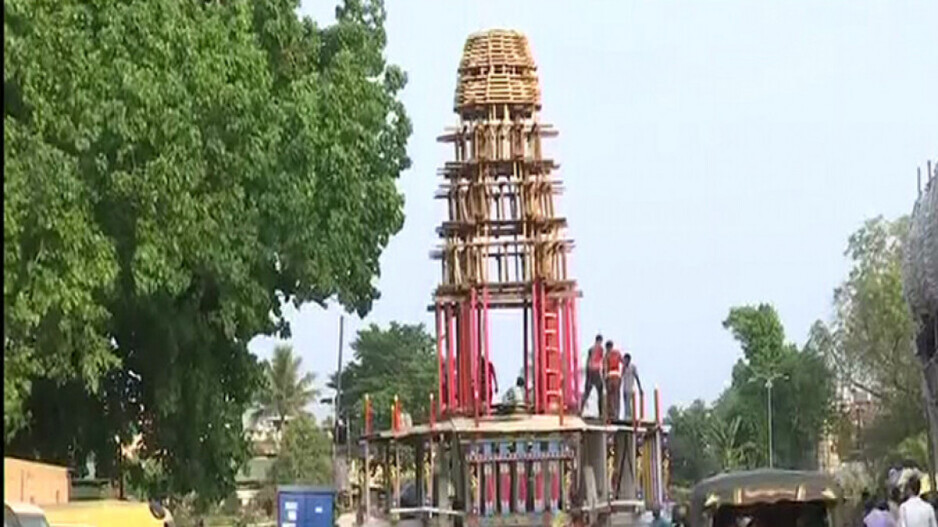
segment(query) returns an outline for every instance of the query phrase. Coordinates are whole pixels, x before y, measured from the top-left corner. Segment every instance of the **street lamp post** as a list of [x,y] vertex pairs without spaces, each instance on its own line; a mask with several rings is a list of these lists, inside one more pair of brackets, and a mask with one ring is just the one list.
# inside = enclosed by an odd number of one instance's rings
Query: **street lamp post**
[[775,372],[777,373],[755,373],[749,382],[762,380],[766,389],[767,395],[767,416],[768,438],[768,464],[769,468],[774,468],[773,422],[772,389],[776,380],[782,380],[787,379],[787,375]]

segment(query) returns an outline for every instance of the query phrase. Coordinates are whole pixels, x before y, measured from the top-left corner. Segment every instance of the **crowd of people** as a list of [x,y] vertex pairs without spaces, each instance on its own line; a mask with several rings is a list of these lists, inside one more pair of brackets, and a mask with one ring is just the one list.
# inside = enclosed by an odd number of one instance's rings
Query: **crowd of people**
[[936,519],[936,509],[938,502],[933,494],[928,502],[921,495],[921,483],[917,476],[911,476],[906,484],[904,493],[897,485],[892,487],[887,496],[873,497],[868,491],[864,491],[861,499],[863,508],[851,524],[857,527],[938,527]]
[[[584,410],[591,392],[595,389],[597,396],[598,414],[610,420],[619,420],[621,414],[627,421],[633,417],[634,397],[636,385],[640,393],[642,388],[637,369],[629,353],[622,353],[610,339],[603,344],[603,335],[597,335],[593,345],[588,352],[584,391],[580,406],[581,415]],[[620,400],[622,404],[620,413]]]

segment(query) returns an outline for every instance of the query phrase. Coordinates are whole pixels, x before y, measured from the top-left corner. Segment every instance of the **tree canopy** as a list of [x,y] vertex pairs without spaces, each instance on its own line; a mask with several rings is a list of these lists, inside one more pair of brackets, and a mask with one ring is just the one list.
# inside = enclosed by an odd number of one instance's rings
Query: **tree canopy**
[[886,462],[891,458],[901,457],[896,445],[925,431],[926,423],[922,400],[922,374],[914,348],[915,324],[903,297],[902,266],[909,225],[908,217],[901,217],[893,221],[878,217],[868,221],[849,238],[845,254],[852,264],[846,280],[834,291],[834,315],[830,326],[818,321],[813,330],[829,363],[835,369],[839,382],[846,388],[868,394],[875,401],[877,410],[874,422],[864,430],[860,439],[864,458],[878,462]]
[[285,426],[283,439],[280,450],[272,468],[272,480],[278,484],[332,485],[333,480],[333,470],[331,462],[331,454],[332,444],[329,436],[324,427],[318,427],[310,416],[301,416]]
[[703,401],[696,401],[686,408],[671,407],[668,414],[668,422],[671,426],[672,463],[674,478],[679,484],[690,485],[719,471],[762,467],[768,465],[768,412],[765,379],[777,377],[773,384],[772,412],[774,465],[781,468],[816,469],[816,447],[833,411],[833,375],[813,342],[809,341],[802,349],[786,341],[784,329],[775,309],[768,304],[732,308],[723,324],[734,335],[742,351],[742,356],[733,368],[731,384],[709,408]]
[[[350,424],[354,434],[360,431],[363,417],[363,401],[366,394],[370,396],[374,411],[374,427],[390,427],[390,408],[394,397],[398,395],[405,411],[411,414],[415,420],[424,419],[428,416],[430,394],[436,394],[438,369],[434,339],[426,330],[423,324],[411,325],[392,322],[386,330],[373,324],[359,331],[356,339],[351,345],[354,352],[353,360],[343,370],[341,407],[340,412],[351,419]],[[329,385],[335,389],[335,375]]]
[[[834,311],[831,324],[816,321],[802,350],[786,342],[783,328],[772,306],[766,305],[733,308],[724,323],[739,343],[744,355],[734,368],[731,385],[709,409],[702,401],[685,408],[672,408],[668,414],[672,429],[674,480],[689,482],[732,464],[738,454],[744,454],[746,467],[765,464],[767,436],[764,378],[771,373],[785,376],[773,385],[775,456],[779,466],[810,467],[820,432],[834,433],[842,457],[853,458],[857,455],[877,470],[892,462],[911,462],[924,466],[927,456],[926,424],[922,404],[922,375],[915,356],[914,341],[915,325],[904,302],[901,272],[909,221],[904,217],[891,221],[879,217],[869,220],[848,239],[846,254],[852,265],[846,280],[834,291]],[[866,393],[874,400],[873,422],[864,425],[858,436],[854,415],[847,415],[833,404],[836,390]],[[722,441],[734,445],[737,450],[721,448],[719,440],[733,434],[706,434],[707,430],[731,432],[736,418],[740,419],[737,441]]]
[[773,382],[773,427],[774,457],[777,466],[791,468],[812,468],[816,461],[816,447],[832,411],[834,391],[833,376],[822,355],[810,344],[800,349],[794,344],[785,341],[784,329],[776,311],[770,304],[732,308],[724,324],[740,344],[745,356],[734,367],[730,394],[725,394],[721,401],[729,416],[740,416],[742,428],[748,430],[756,447],[751,450],[750,464],[756,466],[766,465],[768,460],[768,416],[766,379],[776,375],[780,377]]
[[670,407],[665,421],[670,427],[670,454],[672,476],[676,484],[686,487],[691,487],[699,481],[719,471],[721,467],[714,454],[707,439],[710,432],[712,419],[711,410],[703,400],[696,400],[686,408]]
[[237,0],[225,2],[161,0],[40,2],[4,0],[4,428],[6,451],[81,466],[88,452],[95,452],[100,475],[116,475],[117,443],[142,433],[141,457],[160,466],[152,492],[182,494],[196,488],[207,501],[229,493],[237,466],[247,453],[240,420],[262,380],[262,371],[245,346],[256,334],[290,334],[280,309],[283,303],[323,302],[331,297],[363,316],[379,294],[374,286],[380,254],[404,220],[396,179],[410,164],[404,147],[412,128],[397,96],[406,82],[403,72],[383,60],[385,11],[381,0],[347,0],[337,9],[336,23],[326,28],[296,16],[296,0]]

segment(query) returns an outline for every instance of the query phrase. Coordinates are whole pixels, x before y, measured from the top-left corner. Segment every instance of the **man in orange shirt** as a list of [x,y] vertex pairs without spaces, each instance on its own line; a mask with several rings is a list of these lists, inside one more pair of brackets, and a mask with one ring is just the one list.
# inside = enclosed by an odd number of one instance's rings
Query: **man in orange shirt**
[[597,335],[594,344],[590,349],[588,353],[588,359],[586,373],[585,389],[582,398],[580,412],[582,414],[591,391],[595,386],[598,396],[597,401],[600,415],[602,415],[604,402],[603,399],[604,392],[602,371],[604,364],[604,356],[602,342],[602,335]]
[[621,394],[622,366],[623,364],[621,352],[613,347],[613,342],[610,340],[605,343],[606,351],[606,389],[607,401],[606,406],[608,414],[608,419],[615,421],[619,419],[619,405]]

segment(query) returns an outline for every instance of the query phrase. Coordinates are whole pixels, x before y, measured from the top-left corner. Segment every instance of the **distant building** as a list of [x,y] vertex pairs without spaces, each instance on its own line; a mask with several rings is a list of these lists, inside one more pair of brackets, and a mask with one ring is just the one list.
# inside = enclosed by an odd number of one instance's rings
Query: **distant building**
[[838,402],[838,410],[842,416],[846,417],[851,426],[850,445],[840,445],[840,451],[846,454],[849,459],[859,455],[863,447],[863,431],[870,426],[876,417],[878,406],[877,402],[869,392],[853,388],[841,390],[841,396]]
[[286,416],[282,423],[278,416],[265,416],[255,417],[256,409],[245,413],[242,419],[242,424],[246,435],[250,442],[256,446],[260,445],[264,448],[270,448],[270,445],[278,445],[284,426],[294,418],[291,416]]
[[40,506],[62,504],[68,503],[70,496],[70,479],[67,467],[48,464],[8,457],[4,457],[4,502],[10,502],[27,503]]
[[[875,420],[878,410],[877,401],[867,392],[859,389],[842,387],[837,390],[838,399],[836,403],[838,414],[846,419],[850,427],[850,433],[846,435],[835,436],[835,431],[829,431],[822,436],[818,445],[818,465],[820,470],[830,473],[839,472],[848,461],[855,460],[862,450],[863,444],[863,431]],[[845,439],[849,444],[841,444]]]
[[270,481],[271,474],[271,470],[276,460],[276,457],[264,456],[256,456],[249,460],[247,464],[239,471],[235,478],[236,490],[236,495],[242,507],[249,506],[258,494],[264,485]]
[[244,414],[242,423],[244,432],[251,444],[254,456],[240,469],[235,478],[236,490],[236,495],[242,507],[250,505],[260,491],[271,480],[271,470],[276,460],[279,443],[282,437],[283,426],[291,420],[289,416],[281,423],[277,416],[256,416],[256,410],[252,410]]

